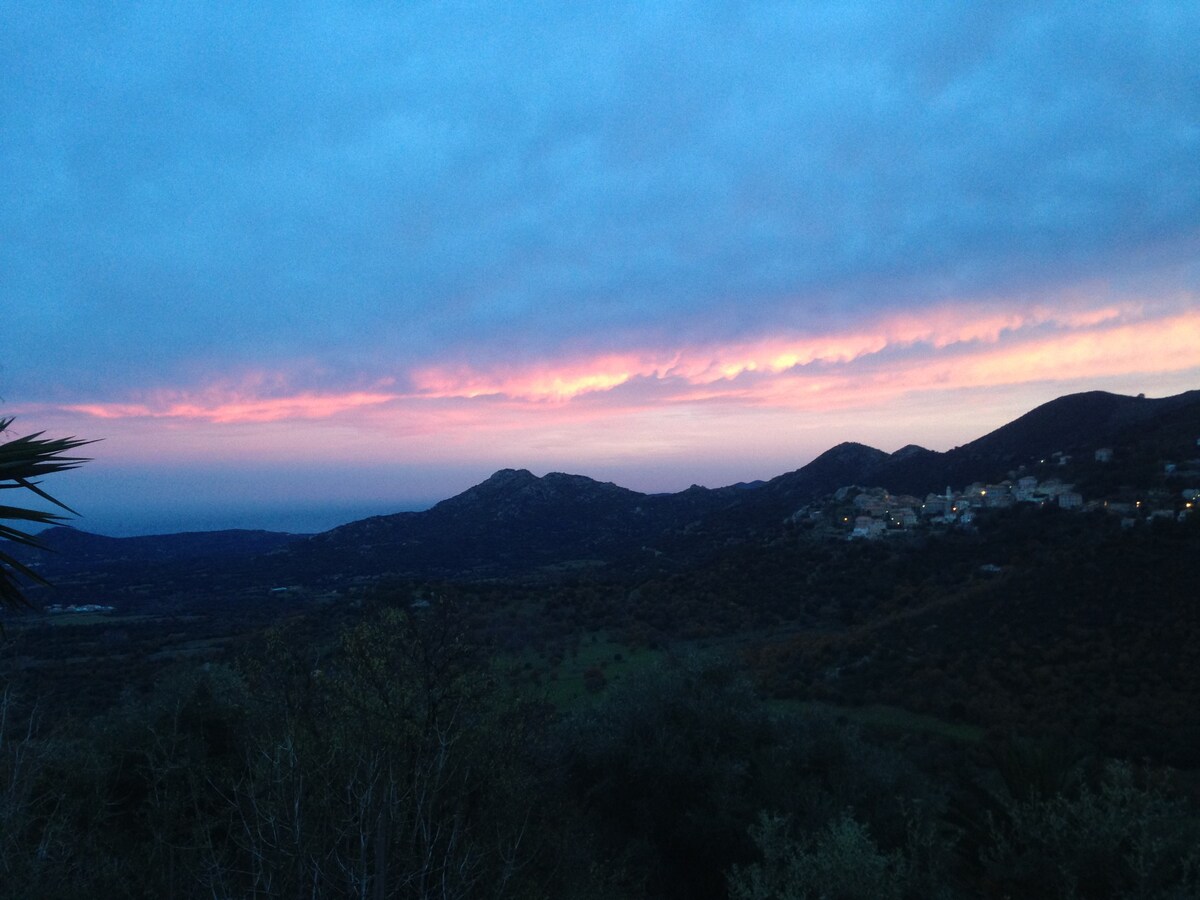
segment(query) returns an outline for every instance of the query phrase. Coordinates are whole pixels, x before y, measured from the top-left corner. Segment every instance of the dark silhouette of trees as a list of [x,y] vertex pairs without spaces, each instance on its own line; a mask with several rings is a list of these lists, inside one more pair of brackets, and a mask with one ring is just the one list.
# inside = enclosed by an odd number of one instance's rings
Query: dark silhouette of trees
[[[68,513],[78,513],[40,488],[37,479],[45,475],[76,468],[87,459],[68,455],[73,449],[92,442],[73,437],[52,439],[42,438],[43,431],[0,443],[0,490],[25,489]],[[8,521],[36,525],[49,525],[61,522],[66,518],[59,513],[0,503],[0,539],[31,547],[42,548],[41,542],[21,527],[4,523]],[[29,605],[17,579],[20,575],[32,581],[45,583],[44,579],[9,553],[0,551],[0,607],[19,608]],[[0,418],[0,436],[6,431],[14,420],[10,418]]]

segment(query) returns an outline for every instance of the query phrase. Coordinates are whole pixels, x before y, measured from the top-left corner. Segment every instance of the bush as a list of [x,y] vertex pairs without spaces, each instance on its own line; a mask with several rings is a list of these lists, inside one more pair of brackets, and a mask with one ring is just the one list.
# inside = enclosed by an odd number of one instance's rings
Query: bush
[[1115,762],[1108,765],[1097,787],[1082,786],[1074,794],[1032,795],[1024,799],[1010,798],[996,814],[988,813],[992,844],[981,854],[988,874],[1014,897],[1079,899],[1137,898],[1141,900],[1171,900],[1200,896],[1200,825],[1181,802],[1169,798],[1157,785],[1139,785],[1129,765]]
[[763,857],[762,862],[743,867],[734,866],[728,878],[730,900],[901,900],[907,880],[907,865],[899,852],[883,853],[875,843],[866,827],[847,814],[831,822],[810,840],[798,843],[789,837],[787,818],[763,814],[749,832]]

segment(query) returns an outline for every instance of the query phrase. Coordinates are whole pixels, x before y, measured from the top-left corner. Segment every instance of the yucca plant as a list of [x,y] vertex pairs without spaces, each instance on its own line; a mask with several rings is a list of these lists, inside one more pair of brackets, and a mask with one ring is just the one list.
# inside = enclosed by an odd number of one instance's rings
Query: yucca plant
[[[45,440],[40,432],[0,443],[0,490],[25,489],[69,514],[78,515],[75,511],[40,488],[37,478],[52,473],[72,469],[86,462],[86,458],[68,455],[73,449],[92,442],[73,437]],[[65,520],[66,516],[56,512],[33,509],[0,503],[0,539],[35,548],[44,549],[42,542],[21,528],[30,525],[53,525]],[[12,609],[26,608],[30,606],[18,581],[18,575],[45,585],[46,580],[8,553],[0,551],[0,607]],[[13,418],[0,418],[0,436],[12,424]]]

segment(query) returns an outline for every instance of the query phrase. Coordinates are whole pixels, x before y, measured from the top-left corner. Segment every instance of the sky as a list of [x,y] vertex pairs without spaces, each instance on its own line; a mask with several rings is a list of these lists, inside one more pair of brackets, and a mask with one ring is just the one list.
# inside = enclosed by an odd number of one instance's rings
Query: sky
[[1164,397],[1200,386],[1200,3],[456,3],[0,2],[0,415],[16,417],[11,432],[93,437],[92,462],[45,485],[83,514],[79,527],[111,534],[230,526],[314,530],[366,514],[425,507],[508,467],[577,472],[646,492],[774,477],[849,439],[891,451],[912,442],[941,451],[977,438],[1051,398],[1086,389]]

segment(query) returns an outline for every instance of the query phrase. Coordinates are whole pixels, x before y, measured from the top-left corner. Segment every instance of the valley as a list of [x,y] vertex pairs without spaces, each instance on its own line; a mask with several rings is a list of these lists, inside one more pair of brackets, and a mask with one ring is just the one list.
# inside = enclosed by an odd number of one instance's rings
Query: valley
[[[910,447],[891,455],[855,444],[841,444],[802,468],[759,484],[649,496],[575,475],[506,470],[426,511],[363,520],[319,535],[225,532],[114,539],[58,528],[44,535],[54,553],[26,557],[54,586],[28,591],[44,612],[6,617],[0,661],[6,716],[65,746],[106,748],[88,764],[105,771],[130,752],[143,779],[199,765],[214,784],[248,762],[237,748],[289,734],[335,754],[365,752],[355,729],[425,773],[388,722],[437,723],[447,697],[471,710],[468,743],[505,768],[470,790],[525,790],[541,823],[528,877],[567,896],[723,897],[739,866],[771,864],[755,815],[775,809],[811,834],[794,852],[816,853],[845,807],[876,836],[855,851],[905,873],[908,896],[972,896],[992,882],[1030,896],[1039,876],[1014,867],[1019,815],[1050,814],[1037,802],[1089,802],[1124,778],[1140,778],[1134,801],[1170,847],[1200,832],[1200,618],[1194,561],[1200,558],[1200,521],[1184,496],[1200,466],[1200,391],[1159,402],[1093,394],[1062,398],[971,444],[942,454]],[[212,812],[173,812],[229,838],[229,807],[184,778],[179,803],[217,803]],[[927,811],[903,824],[899,811],[868,797],[874,783]],[[168,757],[145,756],[138,727],[159,737],[171,721]],[[1014,822],[1002,845],[981,830],[987,809]],[[590,861],[587,877],[549,864],[562,852]],[[138,816],[158,808],[138,794],[109,797]],[[1189,884],[1186,865],[1161,869],[1163,885]],[[499,797],[484,815],[492,828],[509,828]],[[943,848],[922,857],[911,843],[919,832]],[[1038,850],[1048,867],[1066,865],[1048,845]],[[558,832],[580,843],[570,851],[553,843]],[[49,752],[44,777],[66,763]],[[236,853],[237,841],[200,854]]]

